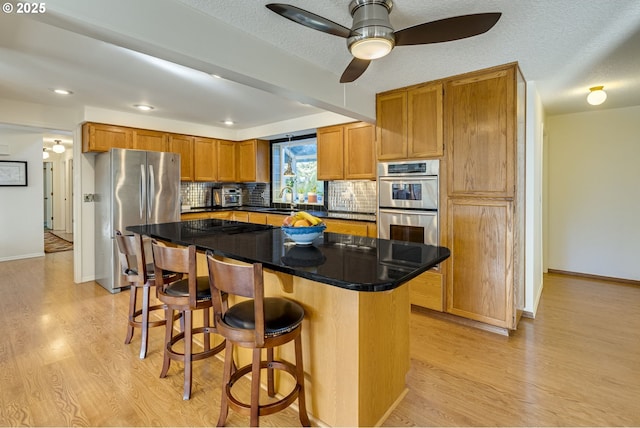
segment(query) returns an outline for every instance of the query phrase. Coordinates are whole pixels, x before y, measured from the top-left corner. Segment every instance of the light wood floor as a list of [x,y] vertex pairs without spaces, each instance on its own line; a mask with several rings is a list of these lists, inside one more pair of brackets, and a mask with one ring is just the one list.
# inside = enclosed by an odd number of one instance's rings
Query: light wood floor
[[[640,287],[547,274],[537,320],[523,319],[516,334],[505,337],[433,318],[421,312],[412,313],[411,344],[412,367],[407,380],[409,393],[384,425],[397,426],[640,426]],[[0,425],[59,426],[212,426],[217,420],[222,363],[217,360],[195,362],[192,400],[182,401],[182,370],[180,364],[173,364],[166,379],[160,379],[162,330],[152,329],[149,357],[139,360],[139,336],[129,345],[123,345],[128,292],[112,295],[93,283],[74,284],[72,280],[72,252],[61,252],[36,259],[0,262]],[[298,426],[296,412],[289,410],[260,420],[263,426]],[[246,425],[249,419],[230,413],[228,426]]]

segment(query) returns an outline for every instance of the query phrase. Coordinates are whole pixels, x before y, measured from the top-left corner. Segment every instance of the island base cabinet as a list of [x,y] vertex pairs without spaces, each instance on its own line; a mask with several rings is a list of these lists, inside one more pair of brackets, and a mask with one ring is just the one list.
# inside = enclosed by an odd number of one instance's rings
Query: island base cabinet
[[[317,424],[332,426],[379,426],[407,392],[405,380],[410,366],[409,345],[410,304],[408,287],[402,286],[388,292],[356,292],[294,276],[265,269],[265,296],[280,296],[295,301],[303,306],[305,314],[302,331],[307,411]],[[276,372],[276,387],[278,394],[286,395],[294,387],[290,375]],[[276,349],[275,356],[291,362],[295,362],[293,342]],[[241,348],[236,355],[238,364],[243,365],[251,362],[251,352]]]
[[447,246],[455,256],[448,260],[447,285],[447,312],[500,327],[511,329],[515,328],[514,308],[513,219],[513,202],[508,200],[494,200],[478,198],[450,199],[448,203],[448,225]]

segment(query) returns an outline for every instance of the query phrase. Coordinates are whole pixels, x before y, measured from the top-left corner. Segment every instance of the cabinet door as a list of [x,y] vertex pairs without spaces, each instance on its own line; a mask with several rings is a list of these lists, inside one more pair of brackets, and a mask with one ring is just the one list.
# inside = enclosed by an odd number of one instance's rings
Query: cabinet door
[[225,140],[217,140],[218,148],[218,157],[217,161],[218,169],[218,180],[222,182],[233,182],[237,181],[236,170],[236,143]]
[[344,125],[344,179],[376,179],[375,156],[375,127],[369,123],[360,122],[354,124]]
[[377,152],[378,160],[402,159],[407,157],[407,123],[408,119],[407,108],[407,91],[400,91],[383,94],[377,96]]
[[445,94],[446,102],[448,175],[447,188],[449,196],[468,196],[513,197],[514,193],[515,157],[515,138],[514,131],[515,111],[514,88],[514,69],[510,68],[475,75],[447,82]]
[[106,152],[113,148],[121,148],[125,149],[131,147],[132,135],[132,129],[130,128],[109,125],[90,123],[83,124],[83,131],[82,152]]
[[408,122],[407,155],[410,158],[439,157],[444,154],[443,111],[443,86],[440,82],[419,87],[408,91]]
[[200,138],[196,137],[193,142],[194,146],[194,180],[208,182],[217,181],[218,176],[217,165],[217,140],[206,138]]
[[340,180],[344,179],[344,168],[343,155],[344,151],[343,147],[344,129],[342,125],[327,127],[317,129],[317,176],[318,180]]
[[513,285],[513,203],[505,200],[491,200],[479,198],[467,199],[448,199],[447,244],[454,256],[446,262],[448,269],[446,277],[447,298],[446,303],[447,312],[504,328],[515,328]]
[[157,151],[167,151],[167,143],[168,137],[167,133],[157,131],[134,129],[133,136],[133,148],[138,150]]
[[194,179],[193,157],[194,145],[194,137],[175,134],[171,134],[169,137],[168,149],[169,151],[180,155],[181,165],[181,181],[193,181]]
[[241,182],[269,182],[270,162],[270,155],[269,151],[270,145],[268,141],[260,140],[248,140],[236,144],[237,154],[237,167],[236,172],[237,180]]

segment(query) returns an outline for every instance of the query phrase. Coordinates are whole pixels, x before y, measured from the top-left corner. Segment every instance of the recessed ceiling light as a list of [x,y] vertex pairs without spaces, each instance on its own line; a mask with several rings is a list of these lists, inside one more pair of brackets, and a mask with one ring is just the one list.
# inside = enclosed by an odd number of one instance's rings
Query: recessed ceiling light
[[73,92],[65,89],[57,88],[56,89],[52,89],[53,92],[60,95],[69,95],[73,94]]
[[229,126],[234,125],[235,122],[231,120],[224,120],[223,122],[224,124]]
[[134,107],[140,110],[145,111],[150,111],[154,109],[154,107],[149,105],[141,104],[138,104],[134,105]]

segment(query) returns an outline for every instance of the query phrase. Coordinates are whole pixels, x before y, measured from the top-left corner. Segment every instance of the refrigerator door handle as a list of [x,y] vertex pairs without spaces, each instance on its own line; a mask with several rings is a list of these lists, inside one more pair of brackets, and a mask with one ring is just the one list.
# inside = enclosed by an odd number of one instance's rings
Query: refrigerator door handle
[[140,164],[140,168],[141,172],[140,176],[139,203],[139,216],[141,220],[144,220],[144,205],[146,197],[146,184],[145,186],[146,180],[145,169],[143,164]]
[[155,195],[155,177],[153,165],[149,165],[149,178],[148,195],[147,193],[148,201],[147,218],[150,220],[152,217],[154,197]]

